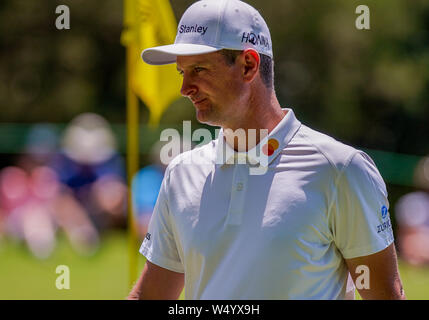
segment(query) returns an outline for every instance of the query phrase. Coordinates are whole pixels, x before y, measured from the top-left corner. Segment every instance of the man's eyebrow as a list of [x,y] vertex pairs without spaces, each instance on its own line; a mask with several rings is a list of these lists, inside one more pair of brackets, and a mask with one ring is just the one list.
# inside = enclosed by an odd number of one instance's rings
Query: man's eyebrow
[[[195,67],[198,66],[209,66],[211,65],[210,62],[206,61],[198,61],[196,62],[191,64],[187,66],[184,66],[185,69],[188,68],[190,69]],[[179,72],[183,71],[182,69],[177,66],[177,64],[176,63],[176,68]]]

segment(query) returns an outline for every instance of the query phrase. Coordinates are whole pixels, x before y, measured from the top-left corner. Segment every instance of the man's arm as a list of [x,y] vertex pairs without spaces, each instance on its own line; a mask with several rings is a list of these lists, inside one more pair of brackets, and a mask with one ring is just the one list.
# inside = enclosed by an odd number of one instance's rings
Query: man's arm
[[141,275],[136,284],[130,293],[127,299],[130,300],[175,300],[179,298],[184,286],[184,274],[171,271],[156,265],[148,261],[147,260]]
[[402,300],[406,299],[398,269],[396,251],[393,242],[389,247],[377,253],[367,256],[359,257],[351,259],[345,259],[347,265],[350,273],[355,284],[360,274],[356,272],[356,268],[361,265],[367,266],[369,271],[369,289],[362,288],[357,290],[363,299],[393,300]]

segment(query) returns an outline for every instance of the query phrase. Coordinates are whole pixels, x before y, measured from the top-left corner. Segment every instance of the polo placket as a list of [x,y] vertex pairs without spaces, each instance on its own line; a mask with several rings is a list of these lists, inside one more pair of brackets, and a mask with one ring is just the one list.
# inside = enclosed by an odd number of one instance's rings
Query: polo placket
[[244,212],[244,208],[247,191],[247,185],[248,181],[249,169],[248,165],[244,164],[235,164],[233,170],[233,176],[231,188],[231,194],[228,212],[226,222],[227,225],[239,225],[242,223]]

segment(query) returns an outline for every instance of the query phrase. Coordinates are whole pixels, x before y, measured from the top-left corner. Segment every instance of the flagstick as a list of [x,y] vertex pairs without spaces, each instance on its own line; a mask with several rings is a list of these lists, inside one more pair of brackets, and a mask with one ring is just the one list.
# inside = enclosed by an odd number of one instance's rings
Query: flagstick
[[128,188],[128,242],[129,264],[129,287],[131,288],[137,276],[138,239],[137,234],[137,225],[135,220],[133,210],[134,212],[132,197],[132,179],[138,170],[139,162],[139,117],[138,100],[131,88],[131,83],[132,65],[131,60],[135,58],[134,52],[130,46],[127,46],[126,50],[127,54],[126,65],[127,63],[127,94],[126,98],[127,106],[127,166]]

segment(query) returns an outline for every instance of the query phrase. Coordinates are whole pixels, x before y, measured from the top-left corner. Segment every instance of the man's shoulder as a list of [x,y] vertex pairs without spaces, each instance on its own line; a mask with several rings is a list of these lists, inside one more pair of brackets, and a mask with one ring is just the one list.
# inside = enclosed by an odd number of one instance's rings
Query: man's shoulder
[[361,153],[361,151],[351,146],[339,141],[332,137],[326,134],[313,129],[308,127],[309,126],[302,125],[299,131],[295,137],[303,142],[311,146],[317,150],[325,160],[337,170],[340,171],[345,167],[349,165],[350,162],[356,154]]

